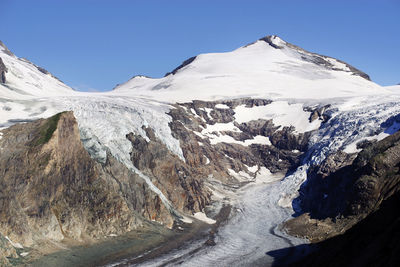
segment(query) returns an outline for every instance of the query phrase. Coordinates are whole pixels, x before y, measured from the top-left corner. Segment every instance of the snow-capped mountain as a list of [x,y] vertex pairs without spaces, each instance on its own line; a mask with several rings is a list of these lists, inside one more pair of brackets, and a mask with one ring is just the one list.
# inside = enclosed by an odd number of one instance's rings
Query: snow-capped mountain
[[291,98],[302,99],[318,99],[388,93],[385,89],[370,81],[368,76],[350,65],[339,60],[309,52],[284,41],[277,36],[268,36],[248,45],[227,53],[202,54],[187,60],[180,66],[164,77],[159,79],[153,79],[142,76],[137,76],[125,83],[117,86],[110,94],[143,96],[173,102],[189,101],[194,99],[203,100],[211,100],[236,97],[255,97],[273,99]]
[[3,82],[0,83],[0,97],[8,99],[23,99],[35,97],[44,97],[64,95],[73,95],[74,93],[73,89],[66,85],[46,70],[38,66],[26,59],[17,57],[0,41],[0,57],[5,67],[4,71],[0,69],[1,75],[5,78]]
[[120,235],[154,221],[170,228],[182,230],[195,221],[219,225],[219,212],[225,207],[231,207],[230,219],[218,234],[210,235],[208,244],[217,243],[212,249],[204,248],[204,238],[183,250],[175,251],[148,264],[175,264],[169,259],[183,259],[188,266],[221,265],[243,265],[255,263],[270,263],[272,259],[264,252],[308,242],[284,233],[279,226],[295,212],[301,212],[299,189],[307,181],[310,171],[330,161],[332,156],[343,153],[342,161],[332,165],[348,164],[368,143],[381,142],[400,129],[400,112],[398,86],[382,87],[369,80],[368,75],[340,60],[306,51],[275,36],[269,36],[230,52],[197,55],[160,79],[137,76],[106,93],[87,93],[74,91],[45,70],[26,60],[17,57],[0,42],[0,166],[4,166],[4,175],[0,177],[12,192],[7,203],[23,222],[2,219],[9,215],[0,213],[0,239],[4,236],[17,243],[40,250],[35,245],[47,239],[52,244],[70,238],[81,242],[86,238],[97,240],[103,236]]

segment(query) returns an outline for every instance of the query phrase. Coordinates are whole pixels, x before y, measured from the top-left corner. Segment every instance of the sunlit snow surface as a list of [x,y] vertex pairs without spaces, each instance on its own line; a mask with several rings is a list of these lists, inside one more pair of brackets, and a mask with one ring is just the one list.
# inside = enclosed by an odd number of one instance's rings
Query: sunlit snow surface
[[289,46],[277,36],[273,41],[278,45],[282,45],[282,49],[276,49],[264,41],[260,40],[252,44],[237,49],[231,52],[202,54],[196,57],[194,61],[180,69],[176,74],[157,79],[148,78],[141,76],[135,77],[125,83],[117,86],[111,94],[129,95],[133,94],[155,99],[163,99],[163,101],[180,102],[189,101],[193,99],[204,100],[216,100],[235,97],[257,97],[277,100],[286,98],[305,99],[320,99],[356,96],[362,94],[372,94],[389,92],[380,86],[361,77],[353,75],[344,64],[332,58],[324,57],[324,59],[330,62],[336,70],[328,69],[323,66],[304,60],[304,56]]

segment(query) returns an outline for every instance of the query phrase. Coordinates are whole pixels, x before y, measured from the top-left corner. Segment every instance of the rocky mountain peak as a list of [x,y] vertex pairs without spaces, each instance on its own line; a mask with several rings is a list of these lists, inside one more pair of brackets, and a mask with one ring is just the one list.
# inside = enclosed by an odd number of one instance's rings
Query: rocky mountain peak
[[287,43],[278,36],[276,35],[269,35],[265,37],[264,37],[258,40],[263,41],[264,41],[270,45],[271,46],[277,49],[282,49],[286,44]]
[[0,50],[4,52],[5,53],[10,56],[14,56],[14,55],[0,39]]

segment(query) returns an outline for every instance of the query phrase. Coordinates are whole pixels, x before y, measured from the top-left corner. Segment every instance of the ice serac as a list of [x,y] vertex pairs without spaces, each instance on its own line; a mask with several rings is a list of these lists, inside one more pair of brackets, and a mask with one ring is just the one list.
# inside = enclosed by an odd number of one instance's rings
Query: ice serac
[[124,95],[132,95],[159,98],[169,102],[197,100],[214,100],[222,98],[241,97],[256,97],[272,99],[292,98],[301,99],[322,99],[388,93],[388,91],[370,80],[368,75],[347,63],[334,58],[310,52],[287,42],[276,36],[267,36],[255,42],[239,48],[231,52],[221,53],[201,54],[185,61],[178,67],[164,77],[159,79],[141,78],[134,78],[116,87],[111,94]]

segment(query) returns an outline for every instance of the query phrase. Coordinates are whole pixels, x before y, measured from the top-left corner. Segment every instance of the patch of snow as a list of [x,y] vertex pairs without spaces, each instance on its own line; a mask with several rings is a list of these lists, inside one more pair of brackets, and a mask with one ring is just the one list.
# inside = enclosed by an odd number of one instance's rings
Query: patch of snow
[[204,156],[206,159],[206,163],[205,163],[207,166],[210,162],[209,158],[205,156]]
[[250,173],[255,173],[258,169],[258,165],[253,165],[255,166],[250,167],[246,165],[245,166],[247,167],[248,171],[252,172]]
[[357,149],[357,143],[360,141],[358,140],[354,142],[347,145],[343,150],[345,153],[351,154],[354,153],[358,153],[363,149]]
[[248,181],[253,179],[253,177],[252,177],[247,173],[243,171],[236,172],[232,169],[228,168],[229,175],[233,176],[235,178],[239,181]]
[[206,138],[204,135],[196,131],[193,131],[193,133],[201,138]]
[[268,168],[267,170],[267,168],[263,166],[257,171],[256,176],[256,180],[255,178],[256,183],[265,183],[265,184],[274,182],[278,181],[282,179],[282,175],[280,174],[272,174]]
[[272,119],[273,123],[277,126],[291,126],[295,127],[295,131],[301,133],[302,133],[320,128],[321,121],[316,120],[311,123],[309,122],[309,118],[311,113],[303,110],[303,104],[290,104],[286,101],[276,101],[264,106],[255,106],[250,108],[243,105],[238,106],[234,109],[235,113],[235,121],[238,123],[242,123],[260,119],[265,119],[267,120]]
[[201,212],[198,212],[193,215],[194,217],[195,218],[204,222],[208,224],[215,224],[216,222],[216,221],[212,219],[207,217],[205,213]]
[[192,114],[194,114],[194,117],[197,118],[201,119],[202,121],[206,122],[204,118],[198,115],[194,108],[192,108],[190,109]]
[[23,249],[23,247],[20,243],[16,242],[14,242],[7,236],[4,237],[9,241],[12,246],[16,248]]
[[194,221],[189,218],[185,216],[181,216],[180,221],[184,222],[185,223],[190,224]]
[[334,68],[346,71],[350,71],[349,67],[346,64],[342,63],[335,59],[334,58],[324,57],[324,61],[325,60],[332,64]]
[[248,139],[243,142],[241,142],[244,146],[248,146],[252,144],[273,145],[272,144],[270,141],[269,137],[261,136],[262,135],[258,135],[254,137],[252,138],[254,139]]
[[207,123],[207,127],[202,131],[203,136],[204,135],[214,132],[228,131],[241,132],[234,124],[233,122],[228,122],[230,123],[216,123],[212,125],[208,125]]
[[225,104],[217,104],[216,103],[215,108],[220,109],[230,109],[230,107]]

